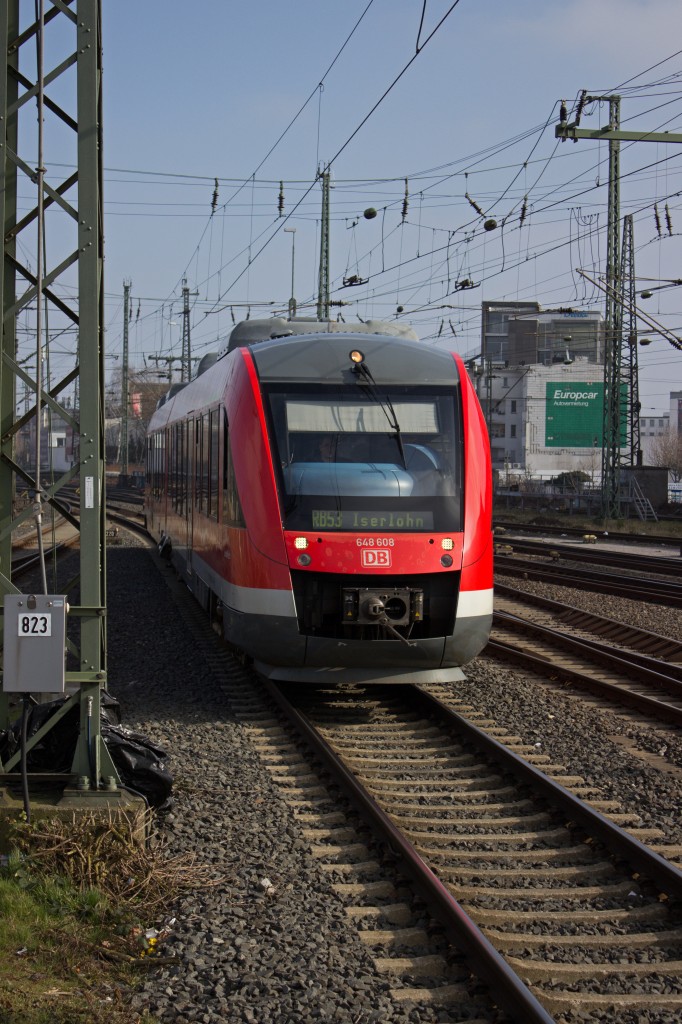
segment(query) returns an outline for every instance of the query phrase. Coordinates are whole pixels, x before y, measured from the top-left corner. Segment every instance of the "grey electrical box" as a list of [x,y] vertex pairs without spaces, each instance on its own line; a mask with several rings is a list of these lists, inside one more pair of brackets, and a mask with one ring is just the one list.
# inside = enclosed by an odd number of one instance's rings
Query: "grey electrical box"
[[65,689],[65,655],[67,600],[64,595],[40,595],[6,594],[4,598],[4,649],[2,690],[7,693],[63,693]]

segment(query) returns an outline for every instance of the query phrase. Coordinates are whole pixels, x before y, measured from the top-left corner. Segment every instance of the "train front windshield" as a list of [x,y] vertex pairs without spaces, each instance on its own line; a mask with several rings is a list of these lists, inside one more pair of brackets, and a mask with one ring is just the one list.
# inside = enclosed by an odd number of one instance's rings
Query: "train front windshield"
[[286,389],[269,389],[274,461],[279,473],[279,486],[285,529],[306,531],[327,530],[362,532],[453,532],[462,530],[462,432],[458,393],[452,389],[399,387],[373,389],[372,394],[360,390],[289,385]]

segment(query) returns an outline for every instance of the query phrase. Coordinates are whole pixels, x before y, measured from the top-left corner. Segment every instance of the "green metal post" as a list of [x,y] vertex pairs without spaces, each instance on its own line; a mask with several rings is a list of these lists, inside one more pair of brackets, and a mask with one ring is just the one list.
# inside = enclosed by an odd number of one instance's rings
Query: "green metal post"
[[626,416],[626,447],[629,464],[634,467],[638,465],[641,457],[641,436],[640,417],[641,405],[639,397],[636,304],[637,300],[635,269],[633,214],[628,214],[623,217],[622,264],[621,280],[622,294],[622,308],[628,310],[627,319],[623,314],[623,349],[624,365],[622,369],[628,397]]
[[[16,255],[15,235],[12,230],[17,218],[17,176],[16,165],[10,158],[10,152],[16,152],[18,141],[18,120],[16,107],[18,84],[15,72],[18,65],[18,51],[9,44],[17,37],[19,22],[19,0],[9,0],[0,7],[0,58],[5,62],[0,81],[0,114],[4,128],[0,138],[3,180],[4,186],[0,191],[0,222],[3,227],[4,249],[3,268],[0,280],[2,318],[2,335],[0,357],[0,436],[1,440],[0,475],[0,572],[4,578],[1,589],[3,595],[9,588],[7,584],[11,578],[11,522],[13,514],[14,476],[11,467],[13,459],[13,435],[11,431],[15,416],[16,380],[5,358],[16,359],[16,319],[12,312],[16,299],[14,260]],[[0,730],[9,726],[9,701],[3,692],[0,696]]]
[[[31,471],[13,459],[14,438],[22,427],[46,405],[72,427],[78,464],[42,489],[41,499],[54,503],[63,513],[67,499],[60,500],[60,490],[79,474],[81,492],[79,596],[66,594],[71,606],[68,645],[78,658],[77,668],[66,667],[66,687],[80,707],[80,731],[70,777],[87,777],[96,789],[103,778],[118,780],[116,769],[100,737],[100,700],[106,680],[106,631],[103,305],[101,0],[65,0],[38,9],[31,0],[8,0],[0,6],[0,58],[3,62],[0,101],[2,158],[5,186],[0,195],[4,240],[2,287],[2,357],[0,369],[0,597],[17,590],[11,579],[11,547],[13,531],[30,516],[30,510],[13,512],[12,492],[17,476],[29,490],[38,483]],[[78,352],[72,368],[48,393],[22,366],[15,351],[16,318],[43,303],[78,331]],[[37,99],[44,116],[72,132],[77,170],[56,186],[34,171],[35,142],[31,137]],[[47,230],[61,215],[65,245],[72,247],[56,266],[47,266],[37,282],[32,269],[44,253],[22,258],[31,246],[31,230],[20,247],[16,242],[25,230],[34,229],[48,205],[53,211]],[[71,38],[73,50],[49,75],[44,76],[41,55],[53,23],[60,48]],[[28,190],[42,188],[35,205],[19,219],[17,207],[18,178]],[[77,271],[78,297],[71,303],[53,286],[63,275]],[[22,417],[15,415],[16,379],[22,380],[35,404]],[[70,82],[59,88],[61,76],[75,75],[76,113],[61,104],[75,93]],[[81,396],[79,412],[62,395],[74,383]],[[36,692],[41,693],[41,678],[36,678]],[[21,146],[31,155],[22,159]]]
[[[79,206],[78,237],[80,421],[80,447],[81,529],[80,552],[81,582],[80,711],[81,733],[72,768],[75,775],[99,778],[103,775],[116,775],[100,734],[100,694],[106,679],[106,592],[104,430],[103,410],[105,397],[103,328],[104,320],[103,255],[101,3],[96,0],[84,3],[80,0],[77,13],[77,79]],[[85,739],[90,734],[89,749]]]
[[[609,181],[607,243],[605,338],[604,391],[602,469],[602,514],[605,519],[620,518],[620,457],[621,429],[620,406],[622,319],[620,302],[616,301],[620,291],[620,141],[613,137],[609,142]],[[613,131],[618,131],[620,124],[620,96],[609,96],[609,128]]]

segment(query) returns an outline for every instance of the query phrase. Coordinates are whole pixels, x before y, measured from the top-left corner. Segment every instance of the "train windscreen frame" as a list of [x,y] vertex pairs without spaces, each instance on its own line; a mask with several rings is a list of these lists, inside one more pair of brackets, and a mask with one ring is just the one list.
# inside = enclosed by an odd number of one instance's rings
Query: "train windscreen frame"
[[358,388],[333,385],[286,384],[265,386],[273,459],[277,473],[284,529],[310,532],[320,530],[364,532],[460,532],[463,527],[463,434],[459,390],[451,387],[378,385],[371,393]]

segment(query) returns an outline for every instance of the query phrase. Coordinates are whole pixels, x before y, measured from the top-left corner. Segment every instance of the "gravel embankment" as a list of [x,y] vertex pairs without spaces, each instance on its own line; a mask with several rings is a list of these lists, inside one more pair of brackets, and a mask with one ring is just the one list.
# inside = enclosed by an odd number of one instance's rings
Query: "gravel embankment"
[[[121,702],[124,725],[143,732],[169,751],[169,765],[176,775],[175,804],[165,823],[173,853],[194,852],[224,880],[219,887],[199,891],[169,910],[177,915],[177,925],[165,949],[178,957],[178,964],[156,969],[143,983],[133,1005],[164,1021],[253,1022],[260,1024],[310,1024],[319,1020],[351,1024],[460,1021],[460,1016],[427,1006],[401,1007],[391,999],[389,982],[378,977],[339,900],[320,871],[287,807],[283,804],[240,723],[231,711],[229,698],[184,627],[183,620],[147,550],[134,546],[109,549],[109,689]],[[481,657],[468,670],[468,680],[454,689],[499,722],[599,788],[604,797],[620,799],[624,810],[637,811],[647,826],[659,826],[671,840],[682,842],[682,742],[655,728],[636,727],[624,716],[583,705],[580,700],[545,690],[530,676]],[[660,756],[671,769],[667,772],[617,744],[620,736],[639,750]],[[603,612],[607,599],[597,596],[601,612],[617,618],[616,602]],[[275,886],[267,895],[259,884],[265,877]],[[655,611],[658,632],[665,632],[658,607]],[[583,608],[591,595],[578,595]]]
[[621,801],[623,811],[639,814],[645,827],[659,827],[670,842],[682,844],[682,737],[664,729],[635,723],[635,716],[595,707],[587,694],[583,699],[576,689],[571,697],[541,685],[535,676],[507,666],[487,657],[481,657],[467,667],[467,681],[456,685],[452,691],[527,743],[536,745],[539,752],[548,754],[553,762],[563,765],[568,774],[580,775],[599,790],[601,798]]
[[[201,862],[210,863],[225,882],[184,899],[174,909],[178,923],[165,949],[178,957],[178,964],[152,972],[132,1004],[165,1021],[211,1024],[242,1021],[263,1024],[311,1024],[318,1021],[352,1024],[457,1021],[461,1018],[425,1006],[410,1009],[393,1004],[388,981],[379,978],[340,902],[309,852],[308,845],[230,709],[229,702],[186,631],[183,621],[147,551],[117,547],[109,551],[109,688],[122,704],[123,725],[141,731],[169,751],[169,764],[176,777],[174,810],[165,819],[173,853],[195,852]],[[267,877],[275,888],[266,895],[260,884]]]

